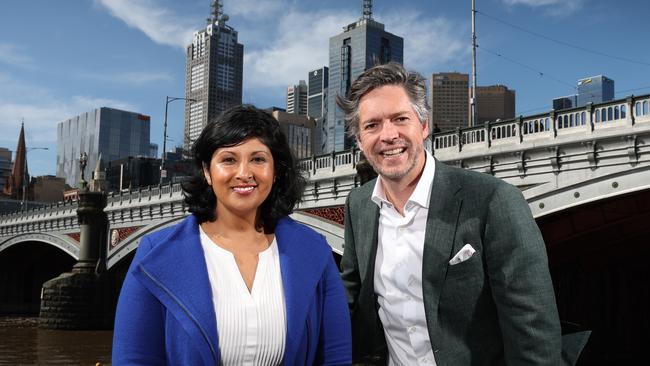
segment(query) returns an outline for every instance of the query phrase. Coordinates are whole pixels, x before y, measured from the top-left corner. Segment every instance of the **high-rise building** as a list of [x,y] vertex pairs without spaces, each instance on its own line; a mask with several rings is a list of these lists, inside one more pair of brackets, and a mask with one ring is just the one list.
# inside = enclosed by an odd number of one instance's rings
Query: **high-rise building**
[[470,124],[468,107],[469,103],[469,79],[468,74],[454,72],[433,73],[430,81],[431,115],[431,128],[437,127],[442,131],[451,130],[460,127],[466,127]]
[[310,71],[308,77],[308,93],[307,112],[308,116],[315,119],[313,154],[318,155],[322,154],[325,149],[325,143],[327,140],[327,133],[325,128],[325,124],[327,117],[327,102],[329,75],[329,67],[324,67]]
[[298,85],[292,85],[287,88],[286,103],[286,112],[292,114],[307,115],[307,94],[308,90],[306,82],[304,80],[300,80]]
[[68,185],[75,187],[80,180],[80,171],[79,162],[80,154],[85,152],[88,158],[85,173],[85,180],[90,181],[92,169],[96,166],[100,154],[103,161],[107,162],[128,156],[137,157],[147,157],[150,152],[150,116],[111,108],[102,107],[79,115],[61,122],[57,126],[57,165],[56,176],[64,178]]
[[615,92],[615,87],[614,80],[608,78],[602,75],[599,75],[578,80],[577,108],[584,106],[588,103],[600,103],[615,99],[614,98]]
[[494,121],[514,118],[515,114],[515,91],[509,89],[503,85],[494,85],[490,86],[478,86],[476,89],[476,94],[477,102],[476,104],[477,114],[476,118],[477,124],[482,124],[487,121],[496,122]]
[[563,96],[565,97],[560,97],[553,99],[552,104],[553,109],[555,110],[559,110],[573,108],[577,107],[577,94],[573,94],[575,95]]
[[337,95],[347,95],[351,85],[358,76],[367,69],[378,64],[383,64],[393,61],[403,63],[403,38],[385,31],[383,24],[376,21],[372,18],[372,0],[363,0],[363,15],[359,20],[344,27],[344,32],[329,39],[329,81],[327,122],[325,128],[327,132],[327,140],[325,144],[325,153],[344,150],[353,147],[355,140],[347,136],[343,112],[337,106],[335,100]]
[[280,108],[270,108],[268,110],[279,123],[281,128],[287,139],[290,148],[295,158],[300,159],[309,157],[313,155],[313,143],[315,120],[307,115],[299,115],[292,113],[288,113]]
[[222,12],[222,3],[218,0],[214,0],[211,5],[213,9],[207,27],[194,32],[192,44],[187,47],[186,78],[185,87],[186,93],[184,127],[184,149],[189,150],[192,142],[197,139],[204,126],[211,120],[227,109],[242,102],[243,58],[243,45],[238,42],[238,31],[226,24],[229,17]]

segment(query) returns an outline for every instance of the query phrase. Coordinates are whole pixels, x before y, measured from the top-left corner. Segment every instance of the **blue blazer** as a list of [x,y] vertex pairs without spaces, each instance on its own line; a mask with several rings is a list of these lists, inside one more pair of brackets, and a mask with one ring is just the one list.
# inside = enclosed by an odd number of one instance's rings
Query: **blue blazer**
[[[143,237],[123,284],[116,313],[112,361],[114,365],[219,365],[220,357],[216,319],[207,269],[199,237],[198,224],[193,214],[178,224]],[[284,365],[351,365],[351,334],[349,313],[343,287],[329,246],[323,236],[285,216],[280,220],[275,231],[279,252],[286,307],[287,331],[284,358]]]

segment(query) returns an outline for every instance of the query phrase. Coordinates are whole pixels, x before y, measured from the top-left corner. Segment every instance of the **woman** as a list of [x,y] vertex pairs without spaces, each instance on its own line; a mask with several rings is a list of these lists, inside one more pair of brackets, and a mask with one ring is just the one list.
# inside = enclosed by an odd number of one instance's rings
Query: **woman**
[[113,365],[274,365],[351,364],[351,343],[349,313],[338,271],[324,237],[287,217],[302,193],[304,181],[277,121],[269,114],[250,106],[239,106],[227,111],[215,121],[207,125],[193,146],[193,154],[199,173],[183,185],[185,200],[192,214],[180,223],[143,237],[123,285],[117,309],[113,349]]

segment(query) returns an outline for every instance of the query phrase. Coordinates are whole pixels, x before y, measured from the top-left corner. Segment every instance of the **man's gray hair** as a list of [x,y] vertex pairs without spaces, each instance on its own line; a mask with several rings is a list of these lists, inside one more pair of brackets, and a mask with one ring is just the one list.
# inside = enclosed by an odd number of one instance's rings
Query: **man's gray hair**
[[359,129],[359,106],[361,98],[369,92],[376,88],[388,85],[394,85],[403,87],[421,123],[427,123],[429,116],[429,108],[426,99],[426,80],[417,72],[408,71],[399,63],[392,62],[385,64],[376,66],[367,70],[356,79],[351,86],[348,97],[343,97],[337,94],[336,101],[338,106],[344,113],[349,135],[358,137]]

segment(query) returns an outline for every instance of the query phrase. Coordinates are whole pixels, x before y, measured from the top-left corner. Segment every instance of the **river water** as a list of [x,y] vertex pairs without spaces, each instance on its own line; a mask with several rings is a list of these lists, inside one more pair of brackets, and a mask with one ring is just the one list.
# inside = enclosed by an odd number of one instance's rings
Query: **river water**
[[95,366],[98,362],[105,366],[111,364],[111,346],[113,331],[79,331],[47,330],[38,328],[38,318],[32,317],[14,317],[0,316],[0,365],[86,365]]

